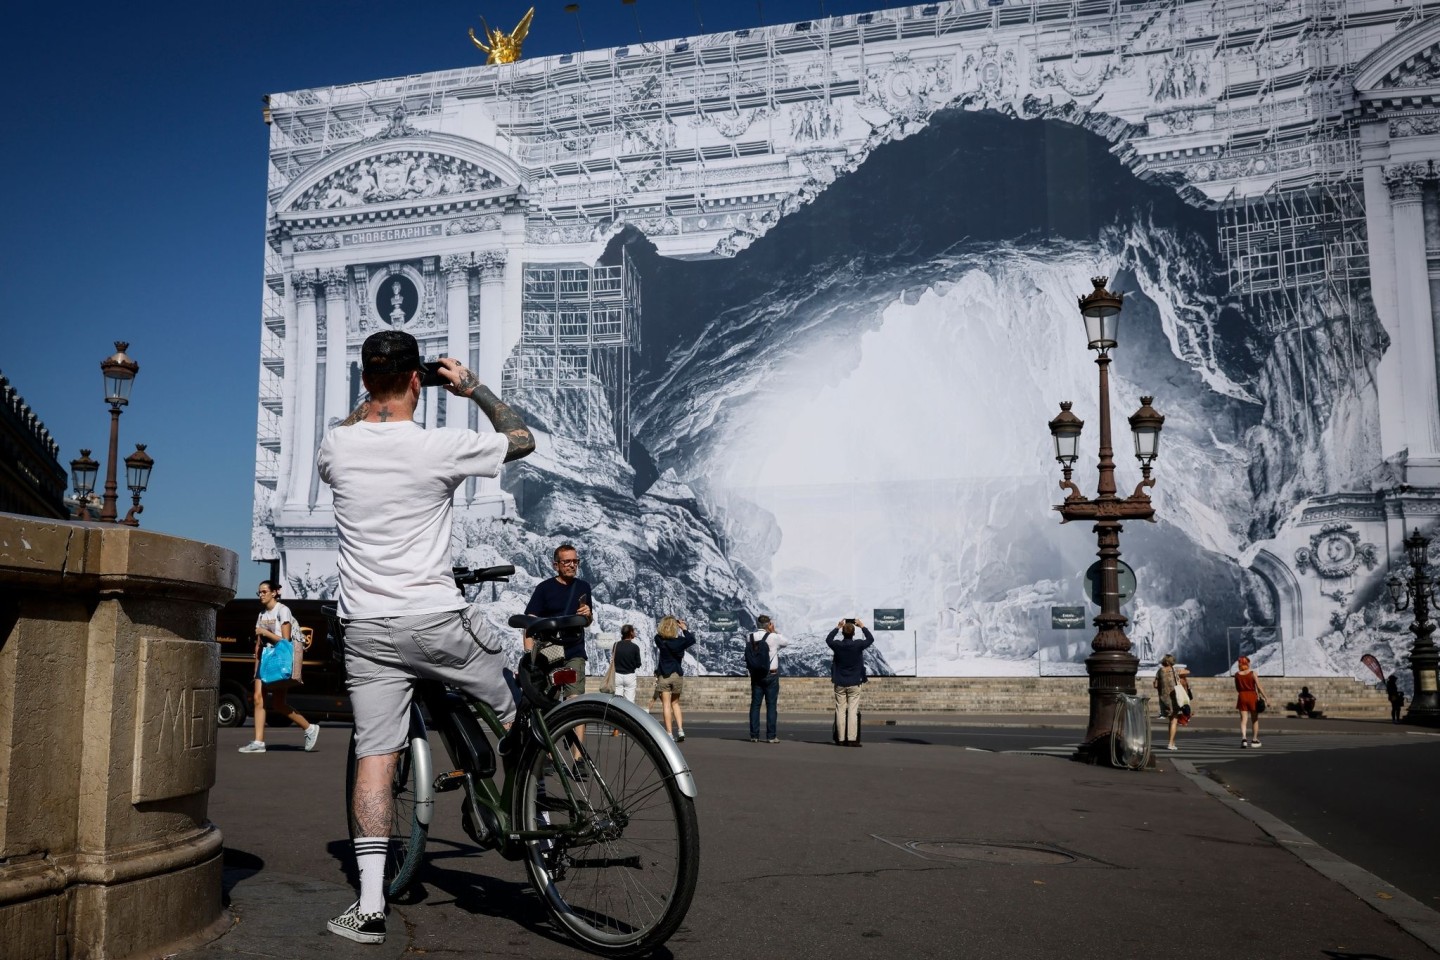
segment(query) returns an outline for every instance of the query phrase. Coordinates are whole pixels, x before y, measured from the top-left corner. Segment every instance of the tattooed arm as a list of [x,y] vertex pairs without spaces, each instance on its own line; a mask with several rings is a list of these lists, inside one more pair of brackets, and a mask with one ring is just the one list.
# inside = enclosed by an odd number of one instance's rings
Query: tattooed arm
[[346,419],[340,422],[337,426],[348,426],[363,421],[368,413],[370,404],[369,400],[365,400],[355,407]]
[[498,398],[490,389],[480,382],[475,374],[452,359],[447,358],[441,361],[451,381],[447,388],[456,395],[468,397],[474,401],[490,421],[495,430],[508,436],[509,446],[504,462],[521,459],[535,450],[535,444],[533,436],[517,412]]

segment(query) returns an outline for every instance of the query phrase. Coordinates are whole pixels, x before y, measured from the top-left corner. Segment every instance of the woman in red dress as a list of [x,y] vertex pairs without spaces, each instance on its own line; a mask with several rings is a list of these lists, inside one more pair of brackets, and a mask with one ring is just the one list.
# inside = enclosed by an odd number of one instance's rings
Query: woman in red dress
[[[1238,670],[1234,678],[1238,695],[1236,708],[1240,713],[1241,721],[1242,747],[1262,747],[1259,737],[1259,713],[1267,696],[1256,674],[1250,670],[1249,657],[1241,656],[1237,662]],[[1249,739],[1249,727],[1253,720],[1254,739]]]

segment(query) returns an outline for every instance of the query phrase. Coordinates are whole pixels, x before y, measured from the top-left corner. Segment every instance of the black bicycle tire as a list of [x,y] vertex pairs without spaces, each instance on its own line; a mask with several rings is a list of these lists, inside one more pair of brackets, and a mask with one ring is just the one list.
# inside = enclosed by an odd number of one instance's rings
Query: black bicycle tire
[[[698,882],[699,854],[698,820],[692,799],[681,791],[675,777],[664,775],[665,793],[675,814],[677,845],[676,881],[662,918],[628,942],[596,939],[546,878],[541,863],[542,842],[530,841],[524,858],[527,874],[540,899],[559,927],[590,951],[606,957],[627,957],[651,952],[669,939],[683,922]],[[664,774],[669,769],[655,735],[632,718],[602,703],[581,701],[557,706],[546,717],[547,726],[557,740],[570,727],[590,721],[608,722],[636,739],[658,771]],[[545,762],[543,749],[532,740],[514,775],[518,777],[513,794],[513,823],[520,829],[533,828],[524,808],[535,772]]]
[[[408,835],[402,835],[392,821],[391,848],[386,855],[385,880],[387,898],[398,898],[409,888],[418,873],[428,835],[428,826],[419,819],[413,797],[414,785],[408,782],[415,765],[409,758],[410,744],[417,734],[424,737],[425,727],[418,706],[412,704],[407,746],[396,768],[396,778],[391,790],[395,796],[408,792],[413,796],[409,804]],[[346,791],[345,796],[347,824],[352,842],[359,832],[351,803],[357,770],[355,735],[353,729],[347,753]]]

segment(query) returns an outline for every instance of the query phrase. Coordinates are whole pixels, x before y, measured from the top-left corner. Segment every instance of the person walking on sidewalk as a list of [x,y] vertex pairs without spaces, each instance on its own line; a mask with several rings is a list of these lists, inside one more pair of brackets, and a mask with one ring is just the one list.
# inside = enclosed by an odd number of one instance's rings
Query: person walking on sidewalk
[[1175,740],[1181,716],[1181,706],[1177,701],[1176,689],[1181,685],[1175,666],[1176,661],[1173,654],[1167,654],[1162,657],[1153,684],[1157,691],[1161,716],[1168,720],[1168,740],[1166,749],[1172,751],[1178,750]]
[[[841,746],[860,747],[859,732],[859,708],[861,687],[867,680],[863,654],[874,642],[873,635],[858,618],[849,618],[840,621],[826,637],[826,644],[833,650],[832,672],[835,700],[836,741]],[[857,627],[863,632],[863,638],[856,638],[855,634]]]
[[[1237,708],[1241,718],[1242,748],[1257,748],[1262,746],[1259,734],[1259,715],[1266,707],[1267,696],[1256,674],[1250,670],[1250,659],[1242,655],[1237,662],[1238,670],[1235,676],[1235,685],[1237,692]],[[1253,721],[1253,739],[1249,738],[1247,727]]]
[[[256,666],[253,693],[254,739],[237,751],[248,754],[266,753],[265,730],[267,709],[266,702],[270,697],[270,711],[284,716],[302,729],[304,736],[304,751],[313,752],[321,730],[288,704],[286,698],[287,690],[300,683],[300,674],[303,657],[303,642],[298,621],[288,607],[279,601],[280,588],[273,580],[263,580],[256,591],[263,608],[257,619],[255,653]],[[292,668],[291,678],[264,684],[259,674],[263,650],[281,642],[286,642],[291,646]]]
[[655,640],[657,648],[657,688],[661,695],[663,720],[666,731],[676,743],[684,742],[685,738],[681,701],[683,690],[683,659],[686,652],[697,640],[689,631],[686,622],[667,615],[659,623]]
[[748,636],[746,661],[751,683],[751,700],[749,718],[750,740],[757,743],[760,739],[759,714],[761,700],[766,704],[766,743],[780,743],[777,733],[777,706],[779,687],[779,648],[788,644],[788,640],[777,632],[775,622],[766,614],[757,617],[758,628]]
[[534,438],[521,417],[453,357],[440,359],[438,373],[451,395],[472,399],[494,430],[481,432],[460,426],[426,429],[414,419],[421,391],[421,363],[416,339],[403,331],[384,330],[367,337],[361,348],[362,379],[369,396],[346,420],[326,432],[317,459],[319,478],[332,488],[338,540],[338,616],[345,628],[345,668],[354,721],[355,781],[350,799],[360,889],[358,901],[328,923],[329,932],[359,943],[383,943],[387,934],[384,871],[393,817],[392,784],[401,750],[406,746],[415,680],[438,679],[491,706],[501,722],[509,724],[518,709],[505,675],[507,658],[498,639],[484,645],[476,627],[485,621],[478,604],[468,604],[452,576],[451,543],[454,493],[468,477],[498,477],[502,465],[534,451]]

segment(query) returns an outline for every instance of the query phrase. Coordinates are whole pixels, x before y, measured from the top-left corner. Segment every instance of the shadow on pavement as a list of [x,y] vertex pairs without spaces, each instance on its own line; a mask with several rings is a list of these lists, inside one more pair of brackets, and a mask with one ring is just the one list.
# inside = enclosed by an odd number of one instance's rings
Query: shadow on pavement
[[265,861],[256,855],[234,848],[224,847],[222,859],[222,892],[224,905],[229,908],[231,890],[238,884],[264,869]]

